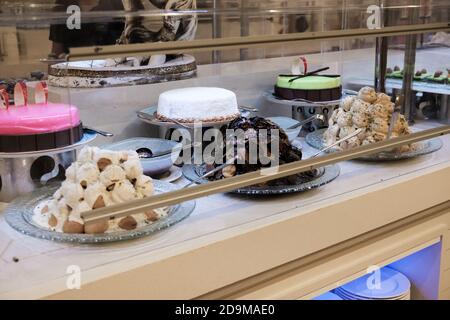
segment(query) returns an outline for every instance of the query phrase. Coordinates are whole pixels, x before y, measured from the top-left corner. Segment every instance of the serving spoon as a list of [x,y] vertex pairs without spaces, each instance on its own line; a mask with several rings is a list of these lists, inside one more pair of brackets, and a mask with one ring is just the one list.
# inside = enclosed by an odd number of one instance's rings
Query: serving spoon
[[323,121],[325,120],[325,116],[320,114],[317,114],[307,119],[303,120],[296,124],[292,126],[287,128],[287,130],[290,130],[295,129],[299,127],[304,126],[304,125],[314,121],[315,120],[319,120]]
[[115,135],[109,132],[104,131],[92,128],[92,127],[87,126],[83,126],[83,129],[86,131],[99,134],[105,137],[112,137]]

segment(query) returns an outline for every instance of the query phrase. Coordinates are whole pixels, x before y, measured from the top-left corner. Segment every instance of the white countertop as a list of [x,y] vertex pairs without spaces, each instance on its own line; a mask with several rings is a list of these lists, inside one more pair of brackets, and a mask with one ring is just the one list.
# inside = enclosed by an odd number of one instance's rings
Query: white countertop
[[[444,136],[445,145],[443,149],[433,154],[405,161],[385,163],[368,163],[355,161],[341,163],[341,176],[333,182],[318,189],[303,193],[273,198],[254,198],[234,195],[220,194],[197,200],[197,207],[190,217],[178,224],[152,236],[133,241],[104,245],[70,245],[35,239],[21,234],[11,229],[0,214],[0,298],[42,298],[65,290],[67,266],[76,265],[81,268],[83,285],[88,286],[106,277],[111,277],[145,266],[149,279],[158,274],[158,281],[149,282],[148,292],[138,296],[125,292],[121,293],[101,292],[98,297],[147,298],[192,298],[213,289],[218,285],[225,285],[261,271],[271,265],[283,264],[293,253],[297,255],[327,244],[316,242],[298,244],[298,252],[279,251],[284,257],[272,257],[263,249],[259,254],[254,249],[252,254],[267,255],[267,265],[253,264],[252,260],[236,261],[232,264],[240,272],[229,272],[219,269],[233,259],[223,251],[224,256],[218,256],[225,261],[207,260],[202,256],[196,266],[195,253],[212,247],[218,255],[216,245],[226,245],[228,241],[242,241],[236,254],[247,251],[245,238],[239,238],[256,230],[263,231],[268,227],[293,218],[319,219],[321,213],[335,210],[340,227],[355,225],[351,232],[358,235],[375,225],[364,225],[369,222],[384,225],[410,214],[412,210],[422,210],[449,199],[448,191],[436,190],[434,194],[427,195],[430,190],[409,190],[417,198],[407,200],[414,208],[405,208],[399,199],[398,207],[377,216],[376,210],[383,208],[383,204],[361,210],[356,207],[350,212],[339,212],[338,206],[347,201],[355,201],[365,195],[375,195],[378,191],[409,181],[430,177],[435,173],[444,178],[442,172],[450,173],[450,136]],[[184,271],[188,272],[189,267],[199,271],[206,267],[205,279],[215,275],[215,280],[201,286],[193,275],[180,282]],[[321,230],[306,230],[302,236],[309,232],[311,241],[316,234],[331,232],[336,225],[322,225]],[[191,267],[180,265],[176,258],[193,259]],[[84,296],[81,291],[67,293],[69,297],[96,297],[90,293]],[[159,286],[166,283],[166,287],[151,288],[152,284]],[[179,279],[174,290],[172,279]],[[114,288],[114,279],[108,282]],[[303,226],[308,226],[308,220],[304,221]],[[280,234],[280,246],[283,240]],[[216,277],[223,274],[223,279]],[[305,146],[306,153],[310,147]]]

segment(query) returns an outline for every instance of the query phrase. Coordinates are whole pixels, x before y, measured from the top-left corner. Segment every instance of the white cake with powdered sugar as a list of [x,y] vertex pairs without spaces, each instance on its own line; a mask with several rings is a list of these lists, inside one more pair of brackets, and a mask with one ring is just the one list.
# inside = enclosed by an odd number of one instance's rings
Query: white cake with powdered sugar
[[157,113],[157,117],[161,120],[174,120],[185,123],[200,122],[216,122],[232,120],[240,116],[236,95],[231,91],[225,89],[212,87],[192,87],[172,90],[162,93],[159,98]]

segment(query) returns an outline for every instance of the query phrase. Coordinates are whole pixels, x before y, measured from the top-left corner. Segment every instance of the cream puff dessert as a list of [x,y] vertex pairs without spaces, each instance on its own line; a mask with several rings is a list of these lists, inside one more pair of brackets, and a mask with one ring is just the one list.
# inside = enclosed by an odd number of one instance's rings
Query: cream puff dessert
[[85,147],[79,154],[76,162],[71,165],[66,171],[66,179],[50,199],[42,202],[35,208],[33,219],[35,223],[45,229],[60,232],[74,234],[98,234],[133,230],[150,224],[167,215],[168,209],[159,209],[132,215],[122,218],[86,225],[82,217],[82,213],[109,206],[152,196],[155,192],[152,179],[144,175],[138,154],[134,151],[123,151],[119,152],[100,149],[95,147]]
[[[359,129],[363,129],[360,134],[342,143],[334,149],[339,150],[343,150],[381,141],[387,139],[391,120],[394,110],[394,103],[391,102],[391,97],[383,93],[377,93],[373,88],[367,87],[363,87],[359,92],[357,96],[350,96],[342,99],[339,108],[334,111],[329,121],[329,126],[324,135],[324,142],[326,146],[329,146]],[[393,138],[407,135],[411,133],[408,123],[403,115],[399,115],[392,130],[391,138]],[[406,145],[392,151],[401,152],[405,152],[410,150],[414,146]]]

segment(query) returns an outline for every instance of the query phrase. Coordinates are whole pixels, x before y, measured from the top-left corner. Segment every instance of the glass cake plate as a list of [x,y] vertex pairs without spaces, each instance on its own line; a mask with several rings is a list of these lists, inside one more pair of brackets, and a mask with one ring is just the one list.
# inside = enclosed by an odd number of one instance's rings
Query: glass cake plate
[[[156,115],[157,110],[157,106],[152,106],[137,112],[138,118],[144,122],[162,127],[179,127],[183,126],[191,128],[194,128],[194,123],[181,123],[181,124],[173,122],[167,121],[163,121],[157,118]],[[207,122],[201,122],[203,127],[216,127],[229,124],[233,120],[221,120],[223,121]],[[250,112],[246,111],[241,111],[241,116],[246,117],[250,116]]]
[[[428,154],[435,152],[441,149],[443,145],[442,140],[438,138],[434,138],[426,141],[419,142],[414,144],[415,148],[409,151],[400,153],[398,152],[387,152],[387,151],[365,156],[358,158],[359,160],[372,161],[376,162],[381,161],[393,161],[400,160],[409,159]],[[325,147],[323,137],[324,133],[327,129],[321,129],[311,133],[306,136],[306,142],[312,147],[320,150]],[[332,150],[328,152],[333,152]]]
[[[189,216],[195,208],[195,201],[189,201],[170,207],[167,216],[155,222],[135,230],[108,233],[95,235],[81,234],[67,234],[44,229],[33,221],[33,216],[34,210],[38,204],[52,196],[59,186],[58,184],[53,186],[42,188],[32,193],[16,199],[5,209],[5,217],[8,224],[16,230],[22,233],[33,237],[52,241],[73,243],[88,244],[115,242],[129,240],[147,236],[169,227],[179,222]],[[179,188],[169,183],[155,180],[153,181],[156,193],[163,193],[177,190]]]
[[[318,188],[335,180],[340,175],[340,169],[338,165],[331,165],[318,169],[318,174],[311,180],[295,184],[286,185],[260,186],[250,186],[232,191],[232,193],[238,194],[255,195],[276,195],[294,193],[302,192]],[[186,179],[199,184],[204,184],[210,182],[207,178],[200,179],[206,172],[206,165],[194,165],[191,164],[183,166],[183,173]]]

